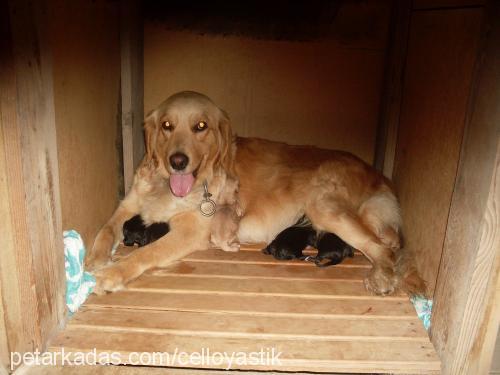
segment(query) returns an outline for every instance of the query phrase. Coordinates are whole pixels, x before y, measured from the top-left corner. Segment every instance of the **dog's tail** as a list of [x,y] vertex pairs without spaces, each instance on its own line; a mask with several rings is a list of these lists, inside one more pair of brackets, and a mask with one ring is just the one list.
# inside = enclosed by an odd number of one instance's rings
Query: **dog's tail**
[[406,248],[400,249],[396,255],[396,260],[395,271],[398,283],[398,289],[406,293],[411,296],[426,296],[426,284],[419,274],[415,261],[415,257],[412,251]]

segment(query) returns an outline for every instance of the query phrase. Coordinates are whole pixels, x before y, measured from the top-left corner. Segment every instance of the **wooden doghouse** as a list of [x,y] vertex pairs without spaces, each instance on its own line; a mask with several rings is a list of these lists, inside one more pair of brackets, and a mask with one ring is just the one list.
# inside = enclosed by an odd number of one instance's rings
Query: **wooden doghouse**
[[[125,365],[128,353],[201,349],[249,351],[259,347],[276,347],[284,352],[283,365],[233,365],[234,370],[364,373],[399,373],[488,374],[499,324],[499,249],[500,2],[482,0],[383,0],[286,2],[151,2],[117,1],[11,0],[0,4],[0,206],[2,250],[0,258],[0,374],[10,371],[13,353],[59,350],[117,352]],[[259,253],[259,246],[249,245],[234,255],[212,250],[193,254],[180,263],[139,278],[125,291],[91,299],[69,320],[65,307],[65,279],[62,229],[77,229],[88,245],[130,185],[133,171],[143,155],[142,116],[173,92],[188,89],[204,92],[229,112],[237,134],[352,151],[394,180],[403,210],[405,246],[414,251],[434,305],[428,337],[406,296],[377,297],[366,294],[361,281],[370,265],[360,254],[338,266],[321,271],[301,262],[278,263]],[[21,367],[19,373],[155,373],[161,370],[150,367]],[[169,369],[172,374],[213,374],[217,366],[191,365],[199,369]]]

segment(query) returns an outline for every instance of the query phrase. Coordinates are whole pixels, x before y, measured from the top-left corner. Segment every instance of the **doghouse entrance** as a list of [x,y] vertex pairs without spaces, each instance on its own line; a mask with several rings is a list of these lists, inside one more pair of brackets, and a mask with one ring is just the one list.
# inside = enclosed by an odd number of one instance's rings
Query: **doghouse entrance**
[[[282,262],[260,253],[260,246],[246,245],[238,253],[227,253],[217,249],[196,252],[178,263],[167,268],[150,271],[129,285],[127,290],[102,296],[91,296],[80,311],[69,321],[66,329],[51,342],[50,351],[87,351],[95,349],[100,352],[120,352],[120,361],[126,364],[133,352],[167,352],[172,360],[176,350],[191,353],[206,353],[205,362],[196,367],[209,368],[228,368],[228,361],[219,362],[214,353],[265,352],[265,356],[273,349],[281,354],[280,363],[232,364],[231,369],[364,373],[440,373],[440,363],[429,338],[406,295],[395,295],[387,297],[371,296],[364,288],[363,279],[370,267],[369,261],[359,253],[334,267],[320,269],[310,263],[297,261]],[[156,361],[145,365],[192,367],[179,362],[161,363],[157,357]]]
[[[498,247],[499,190],[498,105],[500,101],[500,2],[489,0],[334,0],[253,2],[100,0],[9,0],[0,4],[0,67],[0,201],[2,248],[0,267],[0,374],[16,368],[10,354],[50,350],[116,352],[124,364],[130,353],[183,352],[251,352],[274,347],[281,354],[281,366],[233,364],[231,368],[254,371],[437,373],[448,375],[487,374],[498,330],[500,262]],[[88,248],[132,182],[134,169],[143,157],[142,121],[145,114],[172,93],[190,89],[206,94],[229,113],[234,131],[241,136],[350,151],[392,178],[402,208],[405,249],[413,251],[433,302],[431,330],[428,337],[406,296],[377,297],[367,294],[362,281],[370,266],[361,255],[324,270],[301,262],[277,262],[259,252],[260,246],[246,246],[236,254],[213,250],[196,253],[166,269],[151,271],[129,285],[127,290],[100,297],[92,296],[72,319],[67,318],[62,230],[77,229]],[[32,373],[154,373],[181,363],[152,363],[152,367],[35,368]],[[201,374],[212,374],[229,365],[225,362],[199,365]],[[172,374],[196,372],[174,368]]]

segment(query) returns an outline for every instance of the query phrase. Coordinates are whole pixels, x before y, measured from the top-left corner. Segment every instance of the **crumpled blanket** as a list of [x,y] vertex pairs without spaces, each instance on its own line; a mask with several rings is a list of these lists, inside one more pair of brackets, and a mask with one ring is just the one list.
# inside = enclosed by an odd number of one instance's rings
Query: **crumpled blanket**
[[431,315],[432,311],[433,301],[419,296],[412,296],[410,299],[414,306],[416,311],[419,318],[422,322],[426,330],[429,330],[431,323]]
[[95,285],[95,278],[88,272],[84,272],[84,265],[85,247],[82,239],[78,232],[74,230],[63,231],[64,250],[65,258],[66,284],[66,304],[71,314],[77,311],[78,309],[92,292]]

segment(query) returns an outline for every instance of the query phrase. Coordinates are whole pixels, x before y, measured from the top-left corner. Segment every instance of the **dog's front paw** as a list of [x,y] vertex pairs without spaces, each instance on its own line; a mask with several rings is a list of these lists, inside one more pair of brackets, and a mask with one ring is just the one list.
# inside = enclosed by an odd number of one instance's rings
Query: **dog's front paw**
[[226,251],[227,252],[238,252],[240,249],[240,243],[236,241],[235,242],[229,243],[228,243],[221,245],[222,250]]
[[368,277],[364,279],[364,284],[367,290],[375,294],[384,296],[392,294],[396,290],[397,279],[393,271],[389,268],[373,267]]
[[103,267],[111,260],[111,250],[113,246],[114,241],[114,237],[113,233],[111,229],[104,227],[98,234],[95,241],[93,246],[87,253],[85,259],[85,268],[89,271],[93,271]]
[[100,269],[107,265],[110,261],[110,257],[105,254],[97,252],[93,253],[89,252],[85,258],[85,269],[90,272]]
[[100,295],[104,294],[107,292],[114,292],[119,290],[124,289],[124,278],[120,268],[112,265],[98,270],[93,273],[96,280],[96,284],[94,288],[93,293]]

